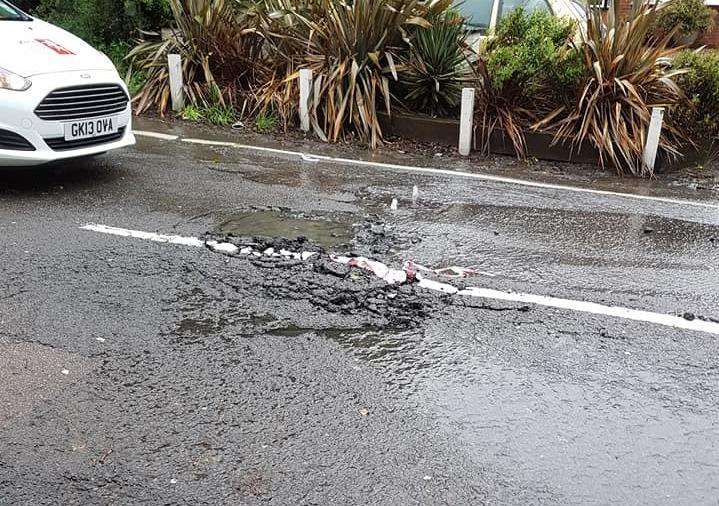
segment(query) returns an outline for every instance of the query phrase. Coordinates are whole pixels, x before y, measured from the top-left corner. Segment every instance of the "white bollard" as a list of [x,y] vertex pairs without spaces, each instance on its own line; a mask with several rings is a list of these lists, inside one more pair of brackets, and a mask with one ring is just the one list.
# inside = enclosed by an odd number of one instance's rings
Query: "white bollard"
[[179,54],[168,54],[168,61],[169,77],[172,107],[173,111],[178,112],[182,111],[184,107],[183,75],[181,57]]
[[299,80],[300,98],[299,109],[300,113],[301,129],[307,133],[310,129],[309,102],[310,96],[310,92],[312,85],[312,69],[300,69],[299,74]]
[[647,135],[646,143],[643,155],[644,164],[652,171],[654,170],[662,127],[665,109],[662,107],[656,107],[652,109],[651,119]]
[[475,99],[475,88],[463,88],[462,93],[460,121],[459,141],[458,145],[459,153],[464,156],[469,155],[472,146],[473,128],[473,122]]

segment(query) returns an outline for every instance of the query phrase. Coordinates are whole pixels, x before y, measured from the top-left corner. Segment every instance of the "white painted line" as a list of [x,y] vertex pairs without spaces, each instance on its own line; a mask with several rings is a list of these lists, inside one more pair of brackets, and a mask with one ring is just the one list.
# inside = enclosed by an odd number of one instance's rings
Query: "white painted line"
[[219,141],[191,138],[181,138],[183,142],[198,144],[229,147],[238,149],[271,153],[297,157],[303,160],[325,161],[343,165],[355,165],[374,168],[395,170],[433,175],[457,177],[537,188],[633,199],[668,204],[688,206],[719,210],[719,204],[672,198],[602,190],[541,182],[480,173],[464,172],[453,170],[414,166],[329,156],[261,146],[249,145],[226,141]]
[[572,300],[540,295],[512,292],[505,292],[484,288],[472,287],[458,292],[459,295],[532,304],[556,308],[633,320],[690,330],[706,332],[719,335],[719,324],[698,319],[688,320],[679,316],[651,312],[615,306],[609,306],[591,302]]
[[[607,316],[644,322],[688,330],[704,332],[719,335],[719,323],[697,319],[689,320],[678,316],[582,301],[558,298],[548,296],[514,292],[507,292],[478,287],[472,287],[459,291],[452,285],[425,279],[420,281],[420,287],[452,294],[481,298],[516,302]],[[194,247],[205,247],[205,242],[197,238],[172,235],[166,235],[94,224],[90,224],[79,227],[84,230],[119,236]],[[351,260],[347,257],[331,256],[332,259],[341,263],[347,263]],[[376,273],[385,269],[392,270],[383,265],[379,266],[368,265]],[[301,253],[302,261],[309,258],[315,253]],[[250,252],[243,249],[240,253],[262,255],[257,252]],[[219,243],[214,243],[216,250]],[[369,263],[374,261],[363,259]],[[391,283],[399,280],[387,281]]]
[[319,159],[324,159],[325,157],[310,155],[295,151],[259,146],[245,145],[233,142],[191,138],[182,138],[181,141],[183,142],[195,144],[215,146],[230,147],[240,149],[259,151],[292,156],[309,157]]
[[133,130],[133,133],[137,136],[141,136],[171,141],[179,139],[179,136],[175,135],[171,135],[162,133],[147,131],[137,130]]
[[200,239],[175,235],[165,235],[148,232],[133,230],[94,224],[89,224],[79,227],[83,230],[92,231],[112,235],[147,240],[157,242],[174,244],[197,247],[204,247],[205,243]]

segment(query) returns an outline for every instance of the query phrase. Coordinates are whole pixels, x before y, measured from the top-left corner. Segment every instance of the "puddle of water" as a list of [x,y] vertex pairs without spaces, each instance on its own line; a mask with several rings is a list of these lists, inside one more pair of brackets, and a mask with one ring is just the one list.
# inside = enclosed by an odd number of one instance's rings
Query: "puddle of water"
[[239,236],[249,236],[295,238],[303,235],[313,243],[318,244],[326,248],[333,248],[350,243],[352,236],[350,225],[334,220],[288,215],[273,211],[243,212],[227,217],[216,228],[216,233]]
[[313,334],[335,342],[348,351],[357,359],[377,367],[382,374],[387,385],[404,388],[417,386],[417,381],[425,377],[428,371],[436,366],[441,369],[444,356],[441,352],[436,354],[428,351],[422,343],[421,332],[417,330],[375,329],[310,329],[290,325],[283,327],[266,330],[266,334],[281,337],[295,337],[307,334]]
[[325,338],[335,341],[347,348],[351,348],[358,357],[372,363],[387,361],[393,355],[400,356],[414,347],[414,343],[404,333],[397,331],[374,329],[370,330],[364,329],[325,329],[319,330],[309,329],[293,326],[288,326],[267,331],[269,335],[285,337],[294,337],[310,333],[314,333]]

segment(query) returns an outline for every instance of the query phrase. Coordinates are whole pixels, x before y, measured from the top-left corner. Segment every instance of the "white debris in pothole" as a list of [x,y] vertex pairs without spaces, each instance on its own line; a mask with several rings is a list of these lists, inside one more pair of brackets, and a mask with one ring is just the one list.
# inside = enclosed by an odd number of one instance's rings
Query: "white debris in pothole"
[[106,341],[105,338],[99,337],[97,337],[96,340],[101,343]]
[[303,258],[302,257],[301,253],[295,253],[285,249],[281,249],[279,253],[280,256],[287,258],[292,258],[296,260],[300,260]]
[[214,251],[220,253],[229,255],[233,255],[238,254],[239,248],[233,244],[227,242],[207,241],[207,246]]
[[[455,286],[424,277],[422,273],[427,273],[452,278],[462,278],[474,275],[480,275],[494,276],[494,274],[470,268],[454,266],[438,269],[431,269],[407,260],[400,269],[394,269],[379,261],[363,257],[353,257],[331,254],[330,259],[334,262],[361,269],[372,273],[389,284],[402,284],[408,281],[418,280],[420,287],[439,292],[452,295],[459,293],[465,295],[472,290],[463,290],[462,292]],[[305,261],[319,254],[315,252],[304,251],[300,253],[282,249],[278,252],[272,247],[268,247],[262,253],[250,247],[239,248],[231,243],[212,241],[207,241],[207,245],[214,251],[229,254],[251,255],[255,257],[267,256],[272,257],[282,257]]]
[[395,198],[394,197],[390,205],[390,210],[395,211],[399,210],[398,209],[398,200]]
[[274,257],[282,257],[305,261],[319,253],[313,252],[305,252],[297,253],[282,248],[278,253],[272,246],[260,252],[253,248],[248,246],[240,248],[233,244],[228,242],[206,241],[206,245],[213,251],[230,255],[251,255],[257,257],[265,256]]
[[62,369],[61,372],[64,375],[69,375],[69,370],[66,369]]
[[403,283],[407,281],[407,273],[403,270],[392,269],[381,262],[362,257],[330,256],[333,261],[347,265],[351,267],[355,267],[363,269],[373,273],[377,276],[386,281],[388,284]]

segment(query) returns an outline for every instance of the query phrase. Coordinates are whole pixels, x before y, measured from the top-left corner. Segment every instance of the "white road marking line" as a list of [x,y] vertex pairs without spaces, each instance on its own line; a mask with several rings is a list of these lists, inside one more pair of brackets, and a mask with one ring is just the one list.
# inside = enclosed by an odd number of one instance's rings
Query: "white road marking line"
[[94,224],[89,224],[79,227],[83,230],[91,231],[123,237],[129,237],[157,242],[174,244],[197,247],[204,247],[205,242],[197,238],[186,237],[175,235],[165,235],[147,232],[120,228]]
[[228,141],[220,141],[191,138],[182,138],[181,141],[188,143],[215,146],[230,147],[240,149],[259,151],[292,156],[296,156],[302,158],[310,157],[320,159],[324,159],[328,157],[317,155],[308,155],[304,153],[295,151],[261,146],[247,145],[237,143]]
[[182,142],[214,146],[232,147],[232,148],[294,156],[306,161],[325,161],[345,165],[354,165],[435,175],[458,177],[538,188],[624,198],[628,198],[660,203],[698,207],[719,210],[719,204],[672,198],[611,191],[540,182],[479,173],[462,172],[453,170],[414,166],[345,158],[288,150],[236,143],[227,141],[219,141],[191,138],[181,138]]
[[691,320],[678,316],[633,309],[616,306],[611,306],[590,302],[558,298],[547,296],[515,292],[505,292],[484,288],[472,287],[458,292],[459,295],[525,303],[594,314],[604,315],[685,329],[705,332],[719,335],[719,323],[697,319]]
[[[470,287],[457,292],[458,295],[523,303],[619,318],[656,324],[664,326],[709,333],[719,335],[719,323],[697,319],[689,320],[679,316],[633,309],[617,306],[611,306],[590,302],[558,298],[548,296],[514,292],[506,292],[492,289],[477,287]],[[205,242],[197,238],[160,234],[95,224],[88,224],[80,227],[82,230],[165,243],[196,247],[205,247]],[[433,289],[434,283],[423,283],[426,288]],[[439,287],[439,291],[446,291]],[[303,261],[306,256],[302,255]],[[340,259],[343,257],[334,257]]]
[[175,140],[179,139],[179,135],[171,135],[162,133],[147,131],[137,130],[133,130],[133,133],[137,136],[141,136],[160,139],[163,140]]

